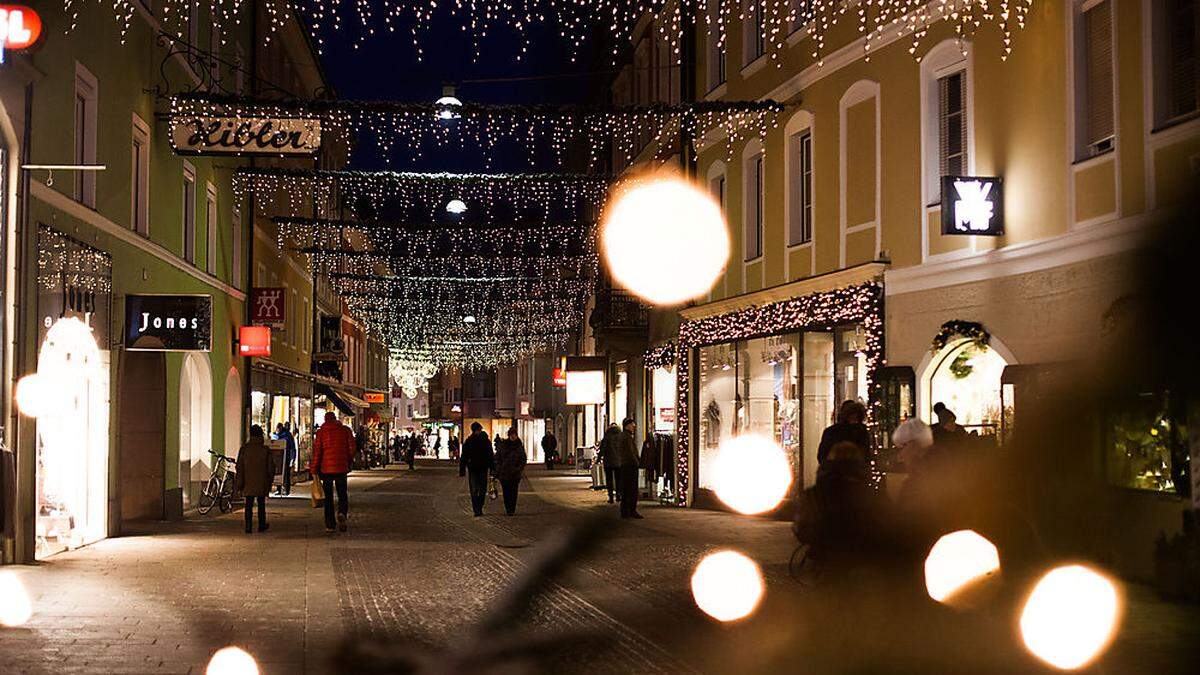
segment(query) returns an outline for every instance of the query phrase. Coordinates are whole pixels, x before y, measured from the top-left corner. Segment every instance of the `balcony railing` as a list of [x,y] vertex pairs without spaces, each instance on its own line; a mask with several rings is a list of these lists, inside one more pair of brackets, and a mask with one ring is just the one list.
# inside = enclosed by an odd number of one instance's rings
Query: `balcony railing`
[[649,324],[649,316],[647,307],[640,302],[637,298],[628,292],[620,289],[599,289],[597,293],[596,303],[589,322],[593,329],[647,329]]

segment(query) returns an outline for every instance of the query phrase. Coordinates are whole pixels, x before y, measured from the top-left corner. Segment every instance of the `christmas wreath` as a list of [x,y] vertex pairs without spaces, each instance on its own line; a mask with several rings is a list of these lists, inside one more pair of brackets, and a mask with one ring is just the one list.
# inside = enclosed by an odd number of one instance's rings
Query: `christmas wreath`
[[931,351],[935,353],[945,348],[953,337],[958,336],[968,339],[981,349],[986,349],[990,339],[990,335],[981,323],[958,320],[952,320],[943,324],[932,340]]

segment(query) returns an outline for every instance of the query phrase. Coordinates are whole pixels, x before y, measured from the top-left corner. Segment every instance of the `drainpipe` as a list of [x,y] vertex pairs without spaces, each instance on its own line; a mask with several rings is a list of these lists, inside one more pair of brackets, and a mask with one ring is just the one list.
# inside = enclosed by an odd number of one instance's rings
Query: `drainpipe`
[[[256,203],[255,194],[252,190],[247,201],[247,212],[245,222],[250,225],[249,235],[244,245],[246,253],[246,267],[244,273],[246,295],[244,325],[251,325],[253,309],[251,298],[254,280],[254,251],[257,227],[256,220]],[[258,41],[259,35],[258,4],[253,2],[250,21],[252,49],[250,51],[250,79],[251,97],[256,96],[258,91],[258,54],[261,47]],[[248,435],[252,420],[252,357],[246,356],[243,365],[245,376],[243,383],[243,434]],[[255,164],[255,158],[251,155],[249,162],[252,168]]]
[[[32,255],[36,242],[36,228],[32,226],[29,206],[31,182],[31,172],[22,170],[19,174],[19,211],[15,256],[16,279],[13,287],[14,319],[13,343],[14,347],[13,370],[8,379],[14,382],[32,369],[33,363],[29,357],[31,338],[27,333],[31,330],[36,341],[36,255]],[[35,420],[21,416],[13,404],[11,417],[13,431],[16,499],[14,500],[12,554],[12,562],[26,565],[35,561],[36,504],[35,473],[36,459]],[[18,165],[30,164],[32,137],[34,84],[25,86],[24,107],[24,128]],[[15,385],[9,390],[15,394]]]

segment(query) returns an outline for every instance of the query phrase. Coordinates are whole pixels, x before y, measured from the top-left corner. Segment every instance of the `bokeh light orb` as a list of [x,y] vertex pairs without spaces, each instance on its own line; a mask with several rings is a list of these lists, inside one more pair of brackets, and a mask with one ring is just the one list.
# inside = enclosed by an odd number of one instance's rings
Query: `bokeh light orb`
[[460,215],[468,210],[466,203],[459,199],[451,199],[446,205],[445,210],[449,213],[455,215]]
[[992,542],[972,530],[960,530],[942,536],[931,549],[926,559],[924,568],[927,591],[930,597],[939,602],[946,602],[957,592],[967,586],[976,583],[1000,570],[999,551]]
[[31,601],[22,583],[14,572],[7,570],[0,570],[0,626],[11,627],[17,627],[26,624],[32,616],[33,610]]
[[1020,632],[1025,645],[1031,653],[1052,666],[1065,670],[1079,669],[1087,665],[1106,649],[1115,634],[1121,611],[1117,588],[1109,578],[1083,565],[1068,565],[1054,568],[1038,581],[1024,605],[1020,619]]
[[730,236],[720,207],[710,194],[679,178],[659,178],[635,184],[616,196],[606,214],[601,233],[601,249],[608,268],[619,285],[652,304],[666,306],[677,305],[708,293],[726,267],[730,254]]
[[33,373],[23,377],[17,382],[14,397],[18,410],[26,416],[36,418],[46,416],[54,409],[55,389],[49,379],[37,373]]
[[765,586],[760,568],[753,560],[738,552],[729,549],[707,554],[696,567],[691,578],[691,586],[694,600],[699,608],[714,619],[724,622],[736,621],[747,617],[757,609],[765,592]]
[[715,492],[720,499],[733,510],[748,515],[760,514],[773,510],[785,499],[792,484],[792,467],[784,450],[769,438],[756,435],[740,435],[725,440],[720,446],[712,471]]
[[250,654],[238,647],[230,646],[218,650],[212,657],[205,672],[208,675],[259,675],[259,668],[255,660]]

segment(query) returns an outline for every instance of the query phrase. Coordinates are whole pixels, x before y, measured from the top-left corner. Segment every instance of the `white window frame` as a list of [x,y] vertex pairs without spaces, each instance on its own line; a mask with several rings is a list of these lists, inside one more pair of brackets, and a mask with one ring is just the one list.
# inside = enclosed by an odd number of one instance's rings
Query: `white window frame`
[[966,75],[967,158],[966,173],[974,175],[977,171],[976,160],[974,90],[974,51],[972,42],[948,38],[930,49],[920,61],[921,147],[921,200],[920,204],[922,256],[923,261],[951,258],[974,252],[978,237],[971,236],[968,247],[962,251],[930,255],[929,218],[934,211],[940,211],[940,192],[939,79],[958,71],[964,71]]
[[311,350],[311,335],[312,321],[310,313],[310,302],[307,296],[303,300],[303,313],[301,317],[301,351],[306,354]]
[[742,7],[741,19],[742,51],[742,64],[745,69],[766,55],[768,46],[765,34],[765,17],[763,17],[764,3],[760,0],[744,0]]
[[289,341],[293,348],[297,348],[301,345],[302,341],[300,333],[300,325],[301,323],[298,290],[292,286],[290,289],[290,301],[288,304],[289,310],[290,324],[288,329]]
[[[1167,0],[1145,0],[1143,16],[1143,40],[1146,72],[1151,74],[1145,78],[1148,126],[1150,133],[1157,133],[1169,128],[1200,118],[1200,91],[1196,92],[1197,104],[1193,111],[1171,115],[1169,109],[1170,92],[1168,84],[1170,78],[1168,58],[1170,25],[1174,18],[1167,15]],[[1200,82],[1200,39],[1196,41],[1197,54],[1196,79]]]
[[[707,171],[706,184],[709,192],[717,203],[724,218],[728,223],[728,215],[727,198],[728,194],[727,167],[725,163],[719,160],[712,163]],[[713,299],[717,286],[721,286],[722,295],[724,292],[725,275],[721,276],[714,285],[708,296],[710,302]]]
[[[812,246],[815,239],[815,220],[817,196],[815,188],[815,128],[814,117],[810,111],[800,110],[785,124],[784,135],[786,145],[784,162],[787,187],[785,198],[785,215],[787,226],[784,236],[785,249],[796,250]],[[806,134],[809,142],[811,183],[809,187],[809,206],[812,215],[808,240],[795,240],[792,235],[803,217],[803,201],[801,191],[801,167],[799,142]],[[791,278],[791,269],[785,269],[785,273]],[[808,273],[815,274],[815,269]]]
[[[1119,115],[1117,96],[1118,90],[1116,5],[1114,0],[1084,0],[1073,3],[1072,16],[1068,28],[1068,40],[1071,92],[1069,99],[1071,106],[1068,122],[1071,127],[1071,141],[1072,155],[1075,161],[1081,162],[1116,151]],[[1087,55],[1085,13],[1108,1],[1110,14],[1111,64],[1112,79],[1111,88],[1111,100],[1113,128],[1111,137],[1090,144],[1087,136],[1089,108],[1087,85]],[[1107,139],[1107,145],[1102,144]]]
[[232,209],[231,218],[231,255],[230,284],[236,288],[242,288],[242,281],[243,233],[242,218],[240,208],[235,204]]
[[[839,101],[839,269],[846,268],[846,249],[847,235],[870,229],[874,230],[875,238],[873,258],[878,256],[881,248],[882,176],[882,102],[880,85],[877,81],[863,79],[856,82],[848,88]],[[848,223],[847,218],[848,152],[847,113],[850,108],[871,99],[875,100],[875,135],[874,139],[875,161],[873,216],[871,220],[863,223]]]
[[[749,145],[743,159],[743,232],[743,260],[747,263],[758,261],[763,257],[763,245],[765,186],[765,163],[762,148],[756,144]],[[752,236],[754,241],[754,255],[751,255],[751,242]]]
[[182,232],[181,247],[181,257],[189,263],[195,264],[196,256],[196,248],[195,244],[196,230],[196,171],[194,166],[186,160],[183,163],[183,179],[181,195],[182,208],[181,227]]
[[131,212],[129,225],[130,229],[144,237],[149,237],[149,183],[151,144],[150,126],[136,113],[132,113],[130,150],[131,154],[130,199]]
[[205,240],[206,245],[205,258],[205,270],[210,274],[216,275],[217,263],[217,248],[219,220],[218,190],[212,182],[206,182]]
[[721,9],[721,2],[710,2],[708,24],[706,31],[706,65],[708,89],[711,93],[726,84],[728,72],[728,34],[722,40],[722,35],[728,27]]
[[[74,161],[79,164],[90,165],[97,164],[98,128],[97,120],[98,106],[98,81],[94,74],[80,62],[75,61],[74,95]],[[91,209],[96,209],[96,195],[97,171],[77,171],[74,189],[74,200]]]

